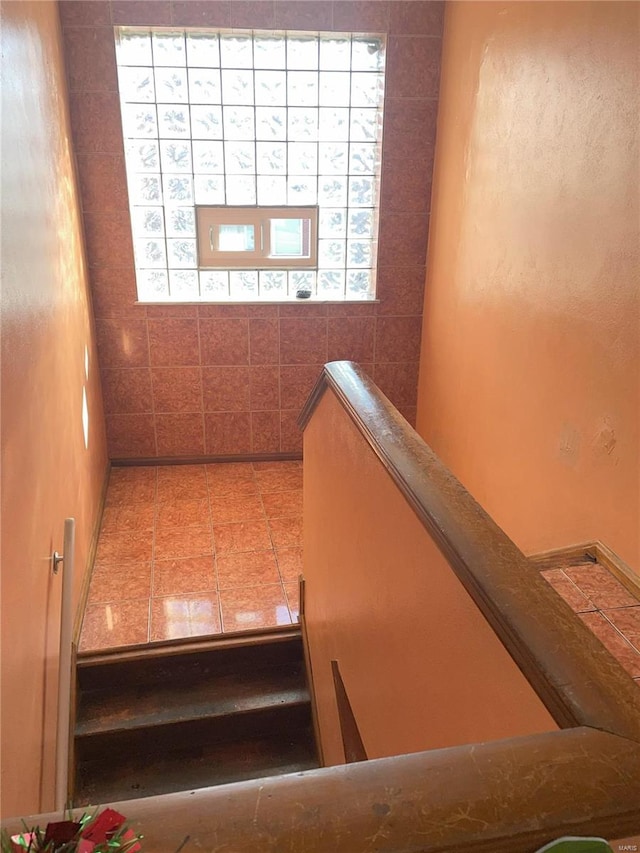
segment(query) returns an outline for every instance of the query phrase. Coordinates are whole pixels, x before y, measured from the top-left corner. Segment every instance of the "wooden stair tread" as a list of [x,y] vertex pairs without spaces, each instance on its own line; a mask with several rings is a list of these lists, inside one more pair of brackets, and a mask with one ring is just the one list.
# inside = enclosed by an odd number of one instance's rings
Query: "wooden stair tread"
[[104,688],[81,691],[75,733],[78,738],[115,731],[132,730],[149,727],[171,725],[189,720],[210,719],[275,707],[286,707],[309,703],[309,695],[300,668],[291,668],[290,672],[276,667],[260,673],[220,676],[196,683],[170,683],[163,686],[151,685],[114,690]]
[[239,638],[211,645],[169,647],[129,651],[82,660],[77,669],[77,715],[75,729],[75,772],[74,803],[79,806],[161,794],[310,769],[318,766],[301,636],[291,634],[265,637]]
[[220,643],[208,648],[195,648],[191,651],[182,647],[174,651],[168,648],[147,650],[143,655],[139,652],[100,657],[96,661],[84,660],[78,664],[78,685],[81,691],[110,688],[114,691],[145,685],[162,686],[173,680],[187,681],[208,680],[214,677],[242,673],[248,675],[273,667],[300,668],[303,656],[301,639],[297,634],[273,639],[265,638],[260,642],[237,642],[233,644]]
[[91,761],[81,761],[78,765],[78,781],[73,805],[80,806],[98,802],[113,802],[235,782],[266,776],[298,772],[318,767],[314,750],[311,726],[300,730],[287,730],[276,735],[247,738],[240,742],[204,744],[197,752],[178,756],[174,753],[160,753],[151,760],[138,761],[132,756],[123,759],[114,764],[102,758]]

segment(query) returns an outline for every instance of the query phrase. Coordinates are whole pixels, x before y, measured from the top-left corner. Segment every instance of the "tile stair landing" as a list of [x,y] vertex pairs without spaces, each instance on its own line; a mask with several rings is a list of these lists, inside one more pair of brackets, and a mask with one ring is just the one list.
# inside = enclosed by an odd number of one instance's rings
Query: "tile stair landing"
[[[80,652],[99,651],[116,647],[286,625],[298,622],[298,577],[302,570],[302,461],[116,468],[112,469],[80,644]],[[640,685],[640,602],[603,565],[584,558],[540,570],[545,578]]]
[[604,566],[596,562],[587,560],[564,565],[559,564],[558,568],[541,570],[542,575],[634,679],[640,687],[640,601]]
[[288,625],[298,621],[298,576],[301,572],[302,504],[302,462],[233,463],[112,468],[80,642],[81,653],[168,640]]

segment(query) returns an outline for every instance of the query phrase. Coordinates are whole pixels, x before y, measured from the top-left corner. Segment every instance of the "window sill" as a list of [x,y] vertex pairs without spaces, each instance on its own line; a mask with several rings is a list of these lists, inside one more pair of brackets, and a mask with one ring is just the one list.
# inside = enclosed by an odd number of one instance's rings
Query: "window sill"
[[136,301],[134,305],[145,306],[164,307],[197,305],[232,305],[261,306],[268,305],[277,306],[281,305],[286,306],[294,304],[335,305],[352,305],[375,304],[380,302],[379,298],[355,299],[328,299],[311,297],[303,299],[292,297],[288,299],[283,298],[271,300],[266,299],[254,300],[241,300],[237,299],[219,300],[202,300],[190,301],[186,300]]

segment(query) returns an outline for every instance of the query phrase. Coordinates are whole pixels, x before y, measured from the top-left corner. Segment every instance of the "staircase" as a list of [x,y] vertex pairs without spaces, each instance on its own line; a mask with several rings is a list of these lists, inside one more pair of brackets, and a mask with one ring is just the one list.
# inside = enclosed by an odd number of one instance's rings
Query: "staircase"
[[299,632],[256,635],[216,641],[208,647],[156,647],[131,654],[86,656],[77,661],[77,710],[74,741],[75,775],[73,805],[79,806],[144,797],[310,769],[318,766],[311,719],[310,699],[306,683],[302,644]]

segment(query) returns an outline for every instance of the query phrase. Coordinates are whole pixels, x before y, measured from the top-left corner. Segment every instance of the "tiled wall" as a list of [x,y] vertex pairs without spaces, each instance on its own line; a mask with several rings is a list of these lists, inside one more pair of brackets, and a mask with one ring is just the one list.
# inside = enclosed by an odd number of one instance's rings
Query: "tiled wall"
[[[366,0],[362,2],[206,0],[122,0],[64,0],[60,3],[71,96],[71,111],[78,162],[103,382],[110,456],[114,458],[297,451],[302,447],[296,417],[324,361],[349,358],[361,363],[390,398],[412,422],[415,415],[426,250],[438,90],[443,6],[441,2]],[[117,25],[196,26],[388,32],[388,46],[378,265],[378,304],[337,304],[137,306],[112,26]]]

